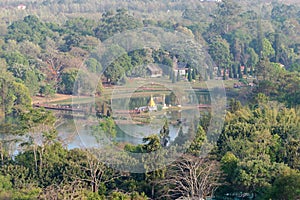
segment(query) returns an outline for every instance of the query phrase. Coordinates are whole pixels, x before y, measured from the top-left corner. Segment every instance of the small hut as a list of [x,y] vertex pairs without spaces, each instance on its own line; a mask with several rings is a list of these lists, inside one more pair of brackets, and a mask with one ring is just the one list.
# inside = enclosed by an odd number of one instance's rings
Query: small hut
[[161,77],[163,73],[162,69],[158,66],[154,64],[149,64],[147,67],[147,71],[150,76],[150,77],[154,78],[159,77]]

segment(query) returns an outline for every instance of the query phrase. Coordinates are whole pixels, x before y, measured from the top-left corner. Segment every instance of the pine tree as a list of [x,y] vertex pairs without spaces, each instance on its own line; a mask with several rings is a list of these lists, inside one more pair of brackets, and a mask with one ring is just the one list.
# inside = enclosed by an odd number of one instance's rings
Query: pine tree
[[274,46],[275,54],[275,62],[279,63],[277,62],[279,62],[280,54],[280,48],[281,44],[280,37],[278,33],[276,33],[275,36]]
[[165,122],[161,130],[160,131],[160,135],[161,145],[164,147],[166,147],[170,140],[169,131],[170,133],[168,122],[166,119]]
[[175,83],[176,81],[175,72],[173,70],[172,75],[172,83]]
[[243,73],[244,75],[248,75],[248,70],[246,66],[244,68],[244,72]]
[[233,74],[233,78],[237,78],[238,76],[237,64],[234,64],[232,67]]
[[260,15],[258,19],[257,30],[257,48],[256,48],[258,56],[260,57],[258,58],[262,58],[263,46],[263,37],[262,26],[261,21],[261,17]]
[[206,134],[202,126],[199,125],[196,132],[195,137],[192,142],[188,150],[188,152],[195,156],[199,156],[201,153],[201,148],[203,144],[207,138],[206,139]]
[[242,78],[243,76],[242,71],[240,66],[238,66],[238,78]]
[[232,66],[230,70],[229,68],[229,78],[233,78],[233,73]]
[[226,71],[225,69],[223,75],[223,80],[227,80]]
[[188,81],[191,82],[192,80],[191,68],[189,68],[188,71]]
[[169,79],[172,80],[173,78],[173,72],[172,68],[169,72]]
[[177,74],[177,82],[181,81],[180,80],[180,73],[178,69]]
[[192,79],[195,80],[196,78],[196,73],[195,69],[192,69]]
[[214,79],[214,75],[213,70],[210,70],[209,74],[210,76],[210,80],[213,80]]
[[250,68],[250,75],[253,76],[254,74],[254,70],[252,65]]

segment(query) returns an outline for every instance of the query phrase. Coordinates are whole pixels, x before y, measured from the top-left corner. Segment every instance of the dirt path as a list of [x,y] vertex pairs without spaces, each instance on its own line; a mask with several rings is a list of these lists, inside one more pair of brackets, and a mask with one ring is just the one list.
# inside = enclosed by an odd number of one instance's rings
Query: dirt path
[[72,97],[72,95],[57,94],[56,93],[54,97],[51,97],[49,98],[36,96],[32,98],[32,103],[35,104],[39,103],[42,104],[49,103],[57,101],[63,101],[61,100],[71,99]]

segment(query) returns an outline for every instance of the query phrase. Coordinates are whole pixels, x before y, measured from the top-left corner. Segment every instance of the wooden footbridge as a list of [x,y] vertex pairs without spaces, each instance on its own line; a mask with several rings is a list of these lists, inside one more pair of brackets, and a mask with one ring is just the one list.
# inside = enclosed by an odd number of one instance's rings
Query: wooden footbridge
[[[62,105],[57,105],[41,104],[37,103],[32,105],[34,106],[32,107],[42,107],[46,109],[51,110],[64,111],[77,112],[81,113],[88,112],[88,110],[80,108],[76,108],[72,106]],[[140,112],[136,110],[116,110],[115,113],[120,114],[139,114]],[[211,105],[209,104],[199,104],[197,107],[200,109],[206,109],[211,107]],[[185,108],[188,109],[188,108],[189,107]],[[184,107],[183,108],[184,110]]]
[[85,112],[86,110],[78,108],[75,108],[71,106],[59,105],[52,105],[44,104],[40,104],[36,103],[38,104],[33,104],[33,107],[42,107],[49,110],[54,110],[65,111],[80,112]]

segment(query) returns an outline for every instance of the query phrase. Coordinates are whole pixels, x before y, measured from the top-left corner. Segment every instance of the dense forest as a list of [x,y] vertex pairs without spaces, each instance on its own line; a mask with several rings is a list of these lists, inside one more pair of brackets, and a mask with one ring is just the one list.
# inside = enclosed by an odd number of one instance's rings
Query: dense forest
[[[210,1],[142,1],[47,0],[39,1],[24,0],[20,1],[0,1],[0,136],[0,199],[186,199],[300,199],[300,9],[299,2],[224,0],[220,2]],[[33,107],[32,101],[37,96],[47,98],[51,98],[58,94],[105,97],[105,85],[111,87],[125,85],[130,79],[150,77],[146,66],[152,63],[162,65],[162,76],[170,80],[170,84],[190,83],[196,84],[211,80],[224,81],[228,95],[226,112],[222,129],[215,140],[210,140],[207,135],[212,116],[210,112],[201,113],[201,118],[193,120],[186,135],[181,130],[172,145],[175,149],[187,144],[186,152],[168,166],[161,166],[153,171],[147,164],[154,158],[146,156],[140,159],[145,163],[143,167],[144,173],[133,173],[128,170],[115,169],[98,158],[107,154],[103,150],[83,148],[69,148],[59,135],[57,127],[61,120],[51,111]],[[142,30],[151,27],[156,27],[171,33],[180,33],[203,47],[212,63],[205,68],[194,63],[191,55],[183,56],[163,48],[147,48],[130,51],[117,44],[109,47],[109,54],[99,55],[104,45],[114,36],[127,31]],[[167,147],[163,142],[169,137],[170,125],[166,120],[159,133],[145,137],[142,144],[118,144],[126,153],[118,156],[130,165],[141,161],[131,157],[131,153],[146,153],[157,152],[156,159],[168,156]],[[107,131],[113,138],[118,133],[118,126],[107,111],[106,117],[98,118],[99,124],[93,131]],[[186,64],[187,74],[181,77],[173,71],[174,61]],[[204,146],[210,146],[212,150],[204,157],[201,152]],[[114,61],[107,64],[107,59],[120,54]],[[104,104],[108,107],[110,102],[106,99]],[[190,143],[185,143],[188,138],[193,138]],[[95,84],[95,77],[100,81]]]

